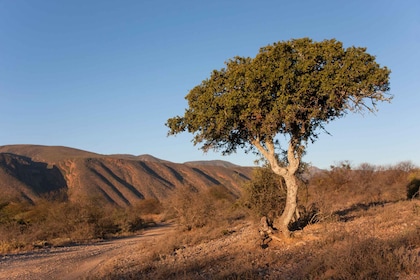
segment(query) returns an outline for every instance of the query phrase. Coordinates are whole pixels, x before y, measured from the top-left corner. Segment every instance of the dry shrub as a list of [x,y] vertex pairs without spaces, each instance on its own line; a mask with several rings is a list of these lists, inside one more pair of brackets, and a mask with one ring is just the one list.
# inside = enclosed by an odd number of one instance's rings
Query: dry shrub
[[419,198],[420,196],[420,179],[415,179],[411,181],[407,187],[407,198],[410,199]]
[[284,183],[281,177],[277,175],[268,167],[261,168],[258,168],[254,170],[253,176],[251,181],[244,186],[244,194],[242,198],[242,204],[248,208],[257,216],[268,216],[271,212],[278,212],[285,207],[286,191]]
[[135,203],[134,203],[133,207],[132,207],[134,211],[142,215],[156,215],[160,214],[163,210],[163,207],[159,200],[152,198],[147,199],[141,200]]
[[418,230],[409,232],[397,239],[385,240],[374,238],[363,239],[362,237],[348,234],[341,234],[339,238],[331,240],[320,248],[321,252],[311,259],[309,264],[303,266],[298,278],[307,279],[393,279],[397,279],[404,274],[415,273],[419,267],[420,258],[416,249],[420,243],[420,233]]
[[409,199],[420,198],[420,172],[418,171],[410,175],[410,178],[412,178],[408,184],[406,189],[407,191],[407,199]]
[[171,199],[168,203],[169,207],[168,212],[171,217],[176,219],[177,223],[187,230],[193,230],[191,229],[202,227],[207,224],[210,223],[216,209],[212,202],[204,195],[200,193],[192,191],[188,189],[180,189]]
[[184,188],[179,190],[166,202],[167,214],[168,218],[174,218],[178,225],[179,225],[188,231],[205,227],[208,228],[219,228],[230,221],[241,217],[242,214],[237,211],[233,208],[235,197],[228,190],[221,186],[213,186],[204,191],[200,192],[194,189]]
[[399,163],[394,166],[374,166],[366,163],[354,168],[346,161],[334,166],[329,170],[325,170],[315,174],[310,178],[308,187],[310,203],[316,203],[323,215],[327,217],[332,217],[332,213],[344,208],[348,208],[353,205],[360,204],[369,205],[387,202],[403,200],[407,198],[406,189],[409,180],[410,174],[415,170],[413,165],[409,162],[405,162]]
[[0,252],[9,252],[23,250],[28,250],[37,247],[85,242],[92,240],[111,237],[117,234],[129,234],[143,228],[148,225],[142,218],[132,207],[122,208],[114,206],[98,198],[80,198],[76,201],[72,201],[53,200],[45,198],[40,200],[34,205],[23,202],[5,202],[0,204]]

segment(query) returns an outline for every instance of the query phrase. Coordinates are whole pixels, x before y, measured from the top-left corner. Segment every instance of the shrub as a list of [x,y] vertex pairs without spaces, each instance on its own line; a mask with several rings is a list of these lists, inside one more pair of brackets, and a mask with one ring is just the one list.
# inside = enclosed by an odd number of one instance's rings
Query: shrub
[[39,199],[34,206],[25,202],[4,202],[0,204],[0,252],[8,252],[18,250],[30,249],[41,246],[38,244],[51,245],[61,245],[76,242],[85,242],[90,240],[111,237],[117,234],[131,233],[143,228],[145,224],[139,213],[133,210],[133,207],[122,208],[115,206],[96,198],[80,198],[76,201],[49,200],[49,199]]
[[407,186],[407,199],[411,199],[418,198],[420,197],[420,179],[414,178],[416,179],[411,180],[411,181]]
[[207,196],[198,192],[195,192],[188,189],[180,189],[171,199],[169,203],[170,207],[169,211],[175,214],[175,218],[181,226],[187,230],[191,230],[195,228],[200,228],[212,222],[212,220],[215,216],[216,207],[211,199]]
[[398,279],[398,275],[415,272],[418,267],[419,257],[414,249],[420,241],[418,231],[411,231],[397,239],[387,240],[382,240],[375,238],[371,238],[363,239],[359,236],[352,236],[346,233],[341,240],[341,247],[336,244],[325,244],[321,253],[314,257],[311,262],[300,271],[300,277],[308,279]]
[[258,216],[265,216],[284,208],[285,205],[286,195],[285,185],[282,178],[274,173],[269,167],[265,167],[261,168],[258,168],[254,171],[252,179],[245,187],[245,190],[243,199],[243,204],[254,212]]
[[238,212],[239,210],[234,208],[235,202],[235,196],[222,186],[213,186],[203,191],[198,191],[192,188],[186,188],[178,189],[176,193],[166,202],[166,210],[168,218],[175,219],[178,224],[188,231],[201,228],[220,228],[224,224],[228,223],[242,216]]
[[345,162],[336,166],[332,166],[330,170],[324,170],[315,174],[310,177],[308,185],[309,197],[309,203],[317,203],[321,213],[327,217],[338,210],[346,209],[355,205],[373,205],[388,202],[403,200],[407,198],[407,188],[408,178],[416,178],[409,174],[413,173],[413,167],[408,163],[400,163],[393,166],[374,166],[367,164],[362,164],[356,168],[352,168]]
[[137,213],[144,215],[159,214],[163,211],[163,207],[159,200],[152,198],[148,199],[140,200],[133,205],[133,210]]

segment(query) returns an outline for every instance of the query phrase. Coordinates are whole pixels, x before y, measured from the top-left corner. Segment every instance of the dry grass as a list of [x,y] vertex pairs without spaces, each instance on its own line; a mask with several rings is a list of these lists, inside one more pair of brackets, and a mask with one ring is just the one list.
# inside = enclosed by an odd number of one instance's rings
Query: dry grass
[[157,212],[150,212],[150,206],[157,204],[149,201],[134,207],[120,208],[110,205],[101,200],[90,198],[87,198],[74,202],[46,199],[39,200],[36,205],[32,205],[25,202],[4,202],[0,207],[0,253],[6,253],[30,250],[47,246],[60,246],[69,244],[90,242],[94,240],[107,238],[117,235],[127,235],[143,228],[148,225],[148,220],[142,217],[143,213],[145,217],[151,217]]
[[[117,265],[101,271],[101,279],[414,279],[420,276],[420,200],[406,200],[406,188],[413,173],[413,169],[404,169],[398,166],[382,168],[365,165],[355,170],[334,168],[327,172],[317,174],[309,182],[307,199],[300,199],[308,206],[317,204],[319,222],[308,225],[301,230],[295,231],[292,239],[271,242],[267,249],[261,249],[255,223],[250,215],[237,215],[240,219],[227,219],[223,221],[220,217],[229,217],[232,208],[221,207],[209,196],[189,196],[187,201],[180,199],[196,216],[207,222],[184,226],[176,233],[157,242],[153,246],[143,245],[139,251],[144,252],[135,257],[131,256],[129,261],[123,258]],[[210,208],[210,212],[200,211],[201,205],[205,210],[212,203],[218,207]],[[213,224],[209,222],[208,217],[215,217]]]
[[[202,228],[186,232],[179,231],[172,235],[156,242],[153,246],[148,245],[139,249],[139,255],[130,257],[130,262],[122,258],[119,264],[109,268],[101,273],[101,279],[400,279],[410,275],[418,275],[420,267],[420,217],[417,209],[420,205],[420,201],[403,201],[384,205],[373,206],[366,210],[356,210],[348,214],[355,216],[352,221],[339,221],[309,225],[302,231],[296,231],[293,239],[280,241],[272,241],[265,250],[260,247],[254,223],[243,220],[232,224],[228,234],[211,235],[209,239],[205,238],[207,232]],[[404,216],[402,218],[397,210],[401,210]],[[376,219],[374,225],[371,224],[372,218]]]
[[[155,216],[153,209],[159,208],[166,213],[166,219],[179,225],[178,229],[170,234],[157,238],[151,243],[138,245],[137,255],[122,256],[110,265],[97,272],[96,279],[413,279],[420,278],[420,199],[407,200],[407,186],[420,172],[406,164],[383,168],[365,165],[352,169],[344,164],[314,175],[308,182],[307,190],[299,201],[307,209],[316,209],[316,218],[300,230],[294,230],[293,238],[270,242],[267,249],[261,248],[257,228],[258,217],[252,215],[247,208],[239,207],[233,196],[221,188],[210,189],[206,192],[196,192],[189,190],[182,190],[170,200],[160,204],[155,201],[147,201],[135,206],[137,210]],[[22,239],[25,235],[17,232],[30,232],[30,236],[37,236],[38,243],[43,241],[42,236],[52,237],[57,230],[62,233],[71,225],[74,236],[62,234],[58,238],[92,237],[106,233],[91,228],[112,229],[116,221],[127,225],[134,220],[133,211],[128,213],[97,207],[98,203],[92,201],[79,208],[76,215],[70,204],[60,203],[34,206],[19,204],[0,204],[2,228],[0,246],[9,251],[32,243]],[[75,223],[75,217],[91,217],[92,227]],[[43,231],[39,233],[33,221],[34,217],[45,222],[42,226]],[[67,218],[66,226],[53,223]],[[9,232],[15,232],[6,238],[2,237]],[[50,210],[58,215],[54,220]]]

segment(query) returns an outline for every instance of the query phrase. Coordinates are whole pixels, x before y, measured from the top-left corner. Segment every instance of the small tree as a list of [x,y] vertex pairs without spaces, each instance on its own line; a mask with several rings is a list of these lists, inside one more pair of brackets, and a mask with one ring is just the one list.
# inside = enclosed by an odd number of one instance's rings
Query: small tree
[[[351,112],[376,111],[377,101],[391,101],[392,96],[388,95],[390,70],[375,63],[375,57],[367,53],[365,48],[355,47],[343,48],[342,43],[333,39],[315,42],[308,38],[280,42],[261,48],[255,58],[243,57],[236,57],[226,62],[226,67],[212,72],[210,77],[192,89],[186,97],[189,106],[183,116],[178,116],[168,119],[169,136],[185,131],[194,134],[194,145],[202,143],[201,148],[205,151],[212,149],[227,154],[233,153],[239,148],[244,148],[246,152],[253,151],[265,158],[274,172],[283,178],[286,184],[287,194],[285,207],[281,216],[273,224],[287,236],[289,235],[288,226],[295,211],[298,186],[296,174],[306,147],[309,141],[314,142],[321,131],[325,131],[324,125]],[[280,145],[278,135],[284,135],[284,141],[289,142],[285,147]]]

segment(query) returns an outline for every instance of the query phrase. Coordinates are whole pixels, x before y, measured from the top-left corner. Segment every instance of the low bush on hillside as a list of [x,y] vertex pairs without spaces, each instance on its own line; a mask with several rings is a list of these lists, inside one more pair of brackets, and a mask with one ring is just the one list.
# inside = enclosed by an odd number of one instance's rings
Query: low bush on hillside
[[334,213],[340,209],[345,209],[355,205],[370,205],[403,200],[407,199],[407,186],[413,173],[417,172],[417,168],[409,162],[404,162],[391,166],[376,166],[365,163],[353,168],[349,162],[345,161],[331,167],[330,170],[324,170],[314,174],[308,182],[309,202],[317,205],[320,210],[319,217],[322,220],[334,219]]
[[165,219],[170,221],[177,225],[178,228],[175,234],[167,237],[163,243],[157,244],[152,253],[152,260],[158,260],[163,256],[174,253],[177,250],[187,245],[189,246],[203,242],[207,242],[233,233],[232,228],[239,223],[248,217],[248,211],[240,207],[236,204],[237,199],[235,195],[231,193],[223,186],[212,186],[205,190],[199,191],[193,188],[188,188],[180,189],[172,196],[162,203],[165,213]]
[[106,238],[120,234],[129,234],[139,230],[147,226],[149,221],[144,219],[142,215],[150,214],[152,206],[149,203],[145,210],[141,203],[135,207],[120,208],[95,198],[85,198],[74,202],[46,199],[41,199],[34,205],[24,202],[11,201],[0,203],[0,253],[12,252],[22,250],[29,250],[38,247],[76,243]]
[[235,196],[222,186],[214,186],[200,192],[196,190],[187,188],[178,190],[166,203],[166,210],[168,218],[172,218],[186,231],[203,228],[220,228],[227,225],[234,220],[239,219],[245,215],[244,211],[236,208],[234,204],[236,200]]

